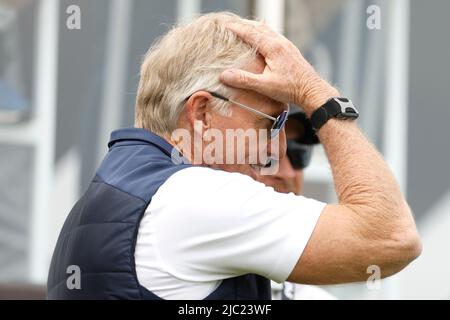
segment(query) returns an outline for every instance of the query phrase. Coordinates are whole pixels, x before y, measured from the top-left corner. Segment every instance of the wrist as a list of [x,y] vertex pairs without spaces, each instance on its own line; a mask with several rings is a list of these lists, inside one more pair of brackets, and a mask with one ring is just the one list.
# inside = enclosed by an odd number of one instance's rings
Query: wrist
[[310,117],[315,110],[319,108],[331,98],[340,96],[339,91],[325,81],[321,79],[309,82],[307,87],[302,90],[296,103],[301,106],[308,117]]

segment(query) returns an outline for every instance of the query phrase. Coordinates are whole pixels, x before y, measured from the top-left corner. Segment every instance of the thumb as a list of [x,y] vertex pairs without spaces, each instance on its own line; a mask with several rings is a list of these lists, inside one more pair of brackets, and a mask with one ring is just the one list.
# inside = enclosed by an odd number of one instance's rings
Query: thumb
[[223,72],[220,77],[221,81],[225,84],[236,88],[247,89],[259,92],[261,93],[264,92],[264,84],[265,84],[263,80],[262,75],[249,72],[243,70],[235,69],[230,69]]

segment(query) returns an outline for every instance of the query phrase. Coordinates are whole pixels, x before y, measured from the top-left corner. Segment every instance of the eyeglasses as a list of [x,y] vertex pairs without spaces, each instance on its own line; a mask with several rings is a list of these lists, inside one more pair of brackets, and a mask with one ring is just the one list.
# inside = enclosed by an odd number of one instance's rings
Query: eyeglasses
[[225,97],[215,92],[210,92],[208,91],[211,95],[215,97],[224,101],[232,103],[242,108],[271,120],[274,122],[270,130],[270,138],[275,138],[284,127],[288,117],[289,110],[284,111],[276,118],[269,115],[258,110],[238,102]]
[[[232,103],[242,108],[271,120],[274,122],[270,130],[270,138],[276,137],[282,129],[283,129],[288,118],[288,114],[289,110],[284,111],[276,118],[269,115],[258,110],[238,102],[225,97],[215,92],[207,91],[213,96],[224,101]],[[186,100],[190,98],[188,97]]]
[[288,139],[287,142],[287,149],[286,153],[290,161],[293,168],[298,170],[305,169],[310,163],[312,152],[312,145],[307,145],[300,143],[296,140]]

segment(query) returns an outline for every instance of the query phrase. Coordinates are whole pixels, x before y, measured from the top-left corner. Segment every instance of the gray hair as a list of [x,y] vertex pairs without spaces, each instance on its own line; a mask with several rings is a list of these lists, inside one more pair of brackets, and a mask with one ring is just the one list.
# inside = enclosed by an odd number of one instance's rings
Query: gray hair
[[[146,129],[160,135],[164,135],[176,129],[176,124],[184,106],[187,97],[199,90],[215,91],[231,97],[232,92],[220,82],[219,77],[224,70],[230,68],[242,68],[256,58],[257,50],[241,40],[232,32],[224,27],[227,22],[236,22],[248,24],[249,22],[232,13],[223,12],[203,15],[186,25],[174,28],[151,46],[144,59],[141,67],[140,78],[136,101],[135,126]],[[214,106],[217,111],[224,115],[229,115],[227,103],[218,101]]]

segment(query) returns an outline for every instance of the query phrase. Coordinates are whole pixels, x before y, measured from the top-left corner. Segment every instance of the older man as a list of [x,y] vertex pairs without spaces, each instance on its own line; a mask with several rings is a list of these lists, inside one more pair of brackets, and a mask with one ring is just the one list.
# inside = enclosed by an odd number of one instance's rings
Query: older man
[[[143,62],[137,98],[135,127],[112,132],[108,153],[87,190],[71,211],[62,230],[53,255],[48,282],[48,298],[193,299],[270,299],[270,281],[325,284],[365,280],[367,267],[374,264],[379,266],[383,277],[395,274],[420,254],[421,246],[411,212],[392,174],[379,154],[358,129],[354,121],[358,113],[349,100],[339,97],[338,91],[320,78],[292,43],[263,24],[243,19],[228,12],[204,15],[187,25],[173,29],[152,46]],[[313,124],[329,158],[339,203],[327,204],[292,194],[279,193],[256,181],[266,168],[277,169],[267,158],[283,159],[286,148],[286,135],[284,128],[290,102],[301,105]],[[68,269],[78,271],[79,281],[71,284],[75,274],[66,274]],[[243,131],[246,135],[244,142],[234,143]]]

